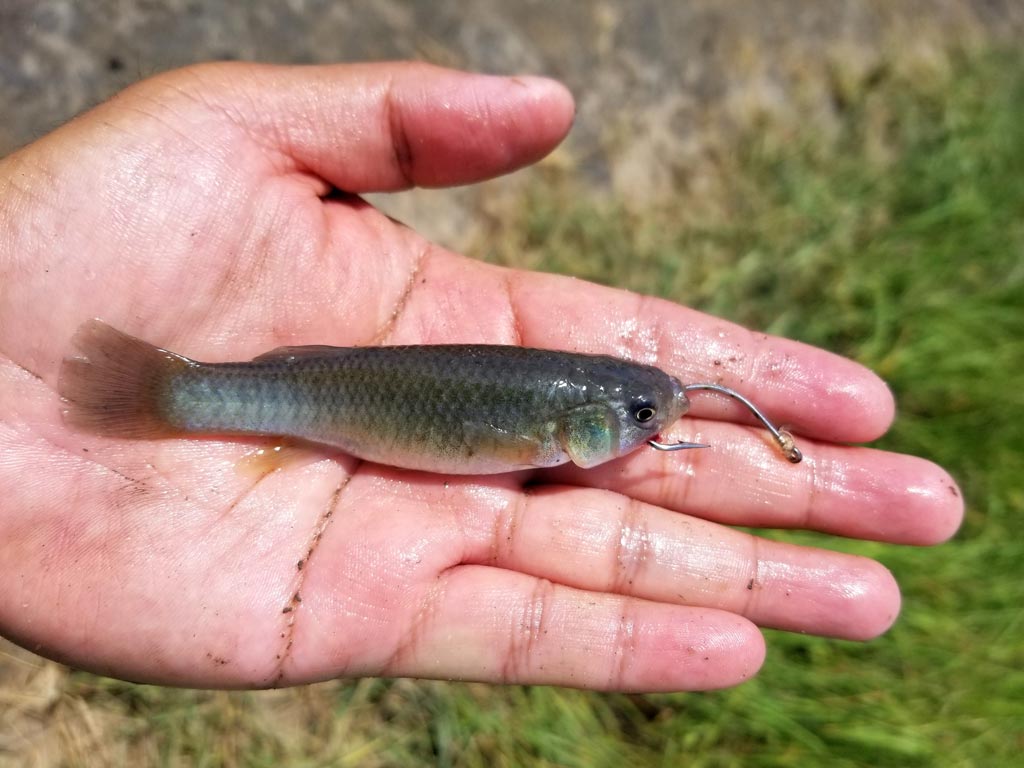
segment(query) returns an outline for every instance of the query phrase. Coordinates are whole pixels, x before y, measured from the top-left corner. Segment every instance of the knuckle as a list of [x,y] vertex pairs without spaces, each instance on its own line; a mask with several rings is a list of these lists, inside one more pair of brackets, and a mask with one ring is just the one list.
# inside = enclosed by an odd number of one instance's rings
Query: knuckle
[[609,672],[608,686],[610,690],[621,690],[629,687],[628,683],[636,651],[637,623],[639,619],[635,599],[624,597],[621,602],[616,627],[614,640],[611,649],[613,656],[609,665]]
[[652,544],[645,514],[641,502],[631,498],[627,502],[619,519],[616,539],[613,549],[613,561],[611,565],[611,578],[608,591],[620,594],[627,594],[636,592],[635,583],[646,574],[652,554]]
[[504,652],[503,679],[512,681],[528,679],[539,664],[539,657],[544,646],[543,642],[547,633],[547,619],[556,594],[554,585],[548,580],[538,579],[531,594],[523,601],[518,612],[514,614],[509,633],[509,641]]

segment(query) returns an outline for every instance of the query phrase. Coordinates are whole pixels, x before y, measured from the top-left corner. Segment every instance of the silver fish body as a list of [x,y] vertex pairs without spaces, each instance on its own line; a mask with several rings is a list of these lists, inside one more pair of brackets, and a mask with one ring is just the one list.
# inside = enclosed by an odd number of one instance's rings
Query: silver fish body
[[81,328],[74,341],[82,355],[65,359],[59,390],[68,402],[67,421],[82,428],[111,436],[148,438],[190,433],[280,435],[326,444],[363,459],[399,467],[445,473],[482,474],[556,465],[571,461],[588,468],[626,454],[651,439],[686,412],[689,404],[681,382],[658,369],[610,357],[495,345],[453,345],[386,347],[294,347],[277,349],[248,362],[203,364],[155,347],[94,320]]

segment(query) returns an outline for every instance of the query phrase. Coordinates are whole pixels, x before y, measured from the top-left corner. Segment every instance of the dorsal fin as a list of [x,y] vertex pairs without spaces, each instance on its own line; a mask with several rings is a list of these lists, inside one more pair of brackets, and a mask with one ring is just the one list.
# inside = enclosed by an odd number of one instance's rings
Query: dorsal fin
[[325,345],[307,345],[303,346],[280,346],[253,358],[252,362],[262,362],[272,360],[282,360],[288,358],[320,357],[335,356],[346,353],[350,348]]

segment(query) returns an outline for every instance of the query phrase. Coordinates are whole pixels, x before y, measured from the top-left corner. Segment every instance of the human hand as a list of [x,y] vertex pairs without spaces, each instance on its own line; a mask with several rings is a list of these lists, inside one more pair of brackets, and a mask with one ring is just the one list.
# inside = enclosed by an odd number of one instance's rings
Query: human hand
[[[354,197],[338,194],[469,183],[533,162],[563,138],[573,116],[569,93],[549,81],[484,77],[407,64],[288,68],[230,64],[198,66],[145,81],[0,163],[0,633],[41,654],[93,671],[139,681],[211,687],[257,687],[363,675],[436,677],[626,690],[702,689],[736,684],[757,672],[765,650],[757,625],[859,640],[884,632],[898,614],[899,592],[887,570],[868,559],[760,539],[724,526],[805,527],[834,534],[913,544],[937,543],[957,529],[963,505],[948,474],[922,459],[843,445],[880,436],[893,418],[891,394],[871,372],[829,353],[752,332],[673,304],[560,277],[501,269],[446,252]],[[665,454],[646,449],[588,471],[572,467],[478,478],[405,472],[331,453],[254,477],[237,467],[254,442],[235,439],[111,440],[74,432],[63,425],[56,376],[76,327],[92,317],[199,360],[242,360],[282,344],[504,343],[612,354],[657,365],[685,382],[715,380],[739,389],[800,435],[805,462],[790,466],[736,406],[701,396],[666,439],[708,442],[710,449]]]

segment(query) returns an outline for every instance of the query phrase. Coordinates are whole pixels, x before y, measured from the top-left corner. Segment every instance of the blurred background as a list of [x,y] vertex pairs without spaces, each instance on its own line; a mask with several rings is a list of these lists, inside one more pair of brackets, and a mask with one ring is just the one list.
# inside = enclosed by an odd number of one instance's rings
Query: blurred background
[[898,422],[881,446],[926,456],[948,467],[962,484],[969,513],[956,540],[934,551],[838,540],[802,533],[768,534],[874,556],[892,569],[904,588],[904,613],[889,635],[865,645],[768,632],[769,655],[760,677],[736,689],[712,694],[606,695],[558,689],[370,679],[271,692],[221,693],[142,687],[69,670],[0,641],[0,766],[114,765],[603,766],[1014,766],[1024,751],[1024,482],[1024,50],[1024,4],[1011,0],[716,2],[712,0],[581,2],[252,0],[249,4],[192,0],[0,0],[0,155],[25,144],[138,79],[180,65],[217,58],[302,63],[410,58],[489,72],[548,74],[570,85],[580,109],[566,144],[534,168],[474,188],[374,196],[374,202],[447,246],[499,263],[572,274],[673,299],[760,329],[815,343],[868,364],[890,382],[901,406]]

